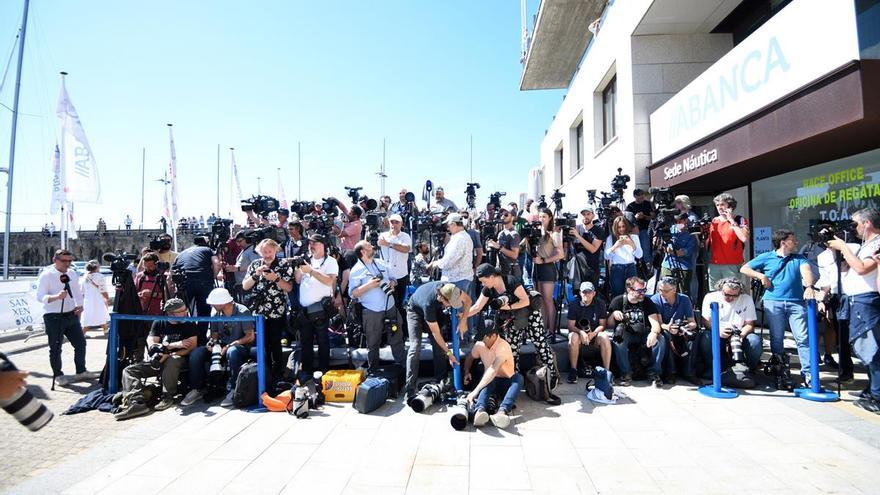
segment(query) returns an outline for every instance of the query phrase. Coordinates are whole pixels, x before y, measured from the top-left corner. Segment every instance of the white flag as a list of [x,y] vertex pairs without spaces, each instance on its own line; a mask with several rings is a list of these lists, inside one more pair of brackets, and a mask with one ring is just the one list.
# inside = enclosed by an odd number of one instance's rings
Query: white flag
[[67,201],[97,203],[101,201],[99,176],[96,162],[77,113],[67,93],[63,78],[56,113],[61,122],[61,141],[60,158],[62,169],[63,188]]
[[168,189],[167,184],[167,172],[163,181],[164,192],[164,196],[163,211],[162,217],[165,221],[165,233],[173,236],[174,227],[175,225],[173,222],[171,215],[171,209],[169,199]]
[[56,143],[53,155],[53,175],[52,196],[50,208],[50,214],[57,214],[60,210],[62,205],[66,200],[64,192],[63,179],[63,171],[60,160],[60,148]]
[[170,150],[171,156],[169,167],[168,181],[170,179],[171,191],[171,207],[170,212],[173,225],[176,226],[179,219],[178,206],[178,185],[176,169],[177,170],[175,145],[171,126],[169,125]]
[[285,193],[283,188],[281,172],[278,168],[278,194],[279,206],[284,209],[288,209],[288,204]]
[[67,240],[73,240],[78,238],[76,226],[74,214],[74,207],[73,203],[67,203],[67,213],[68,217],[67,226]]

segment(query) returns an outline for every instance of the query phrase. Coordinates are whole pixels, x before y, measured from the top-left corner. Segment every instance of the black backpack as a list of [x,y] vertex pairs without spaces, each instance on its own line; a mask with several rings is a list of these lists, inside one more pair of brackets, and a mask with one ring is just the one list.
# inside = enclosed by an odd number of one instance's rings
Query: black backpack
[[240,370],[235,385],[233,396],[233,402],[236,408],[243,408],[252,406],[257,404],[258,398],[258,383],[257,364],[251,362],[243,365]]

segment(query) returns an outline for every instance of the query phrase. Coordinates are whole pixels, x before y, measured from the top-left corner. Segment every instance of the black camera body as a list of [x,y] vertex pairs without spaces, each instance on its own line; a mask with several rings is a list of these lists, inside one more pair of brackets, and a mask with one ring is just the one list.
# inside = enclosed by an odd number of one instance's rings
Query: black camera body
[[252,211],[256,214],[262,216],[267,216],[272,212],[278,211],[279,207],[279,203],[277,199],[266,195],[258,195],[241,201],[241,208],[243,212],[248,212]]
[[497,191],[490,194],[490,196],[488,204],[493,205],[496,210],[501,208],[501,200],[500,198],[506,195],[506,192]]
[[[22,425],[32,431],[37,431],[50,422],[54,416],[52,412],[26,388],[21,388],[11,394],[9,398],[0,400],[0,405],[7,413],[11,415]],[[15,366],[4,354],[0,353],[0,372],[8,372],[19,371]]]
[[489,301],[489,305],[491,309],[496,310],[501,310],[501,308],[509,304],[510,300],[509,296],[505,295],[501,295]]
[[612,178],[611,185],[611,189],[617,191],[622,191],[626,189],[631,179],[630,176],[622,173],[622,168],[617,168],[618,174]]
[[295,268],[297,268],[309,263],[309,259],[305,256],[298,255],[293,257],[289,259],[290,264]]
[[157,236],[149,240],[149,249],[153,251],[169,251],[172,247],[172,243],[171,239],[166,238],[162,236]]
[[836,223],[828,221],[822,221],[812,225],[809,234],[813,241],[827,248],[828,243],[836,237],[841,239],[848,243],[854,242],[858,242],[858,238],[856,230],[852,226],[850,221],[841,221]]
[[397,332],[399,329],[398,321],[394,318],[385,317],[383,320],[383,329],[392,333]]
[[233,219],[224,219],[216,219],[214,223],[212,224],[209,239],[210,248],[215,251],[221,247],[225,246],[231,235],[231,226],[233,223]]
[[330,197],[332,198],[322,198],[321,207],[324,215],[328,217],[335,217],[339,215],[339,202],[337,199]]
[[290,210],[291,214],[296,214],[300,218],[305,216],[314,212],[315,202],[307,201],[295,201],[290,205]]
[[137,259],[137,255],[124,252],[123,250],[119,252],[114,252],[106,253],[102,256],[102,260],[109,263],[111,271],[115,274],[128,271],[128,267],[133,260]]
[[347,193],[353,204],[358,204],[360,199],[360,195],[359,191],[363,189],[362,187],[352,187],[346,186],[345,189]]
[[157,368],[161,366],[161,359],[162,355],[165,355],[170,353],[167,347],[163,344],[159,343],[160,344],[151,344],[148,349],[149,363],[153,368]]
[[588,332],[592,330],[591,326],[591,322],[589,318],[582,318],[577,321],[576,326],[580,329],[584,331],[588,331]]
[[284,229],[280,227],[270,226],[263,227],[251,230],[245,233],[245,241],[250,245],[254,245],[265,239],[271,239],[280,244],[286,240],[286,237]]

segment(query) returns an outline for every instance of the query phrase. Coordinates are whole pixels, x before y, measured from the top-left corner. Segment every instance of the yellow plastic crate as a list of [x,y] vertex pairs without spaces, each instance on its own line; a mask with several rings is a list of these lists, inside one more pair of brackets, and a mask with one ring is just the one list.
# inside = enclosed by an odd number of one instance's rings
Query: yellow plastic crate
[[325,396],[327,402],[353,402],[358,386],[364,379],[364,369],[359,370],[330,370],[322,376],[322,384]]

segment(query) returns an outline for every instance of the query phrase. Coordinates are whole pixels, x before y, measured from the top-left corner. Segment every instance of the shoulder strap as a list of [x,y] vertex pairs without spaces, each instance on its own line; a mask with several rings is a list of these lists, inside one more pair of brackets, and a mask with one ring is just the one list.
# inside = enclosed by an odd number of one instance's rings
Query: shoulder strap
[[784,258],[784,259],[782,264],[777,269],[769,279],[772,281],[782,272],[787,264],[793,259],[794,255],[789,255]]

